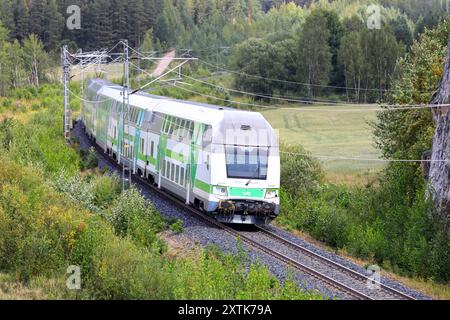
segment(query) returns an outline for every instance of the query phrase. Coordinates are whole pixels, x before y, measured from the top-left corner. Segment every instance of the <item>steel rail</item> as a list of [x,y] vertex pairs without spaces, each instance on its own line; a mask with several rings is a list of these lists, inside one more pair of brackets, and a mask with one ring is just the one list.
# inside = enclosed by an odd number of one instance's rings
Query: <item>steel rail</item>
[[375,281],[371,278],[345,266],[322,255],[307,248],[293,242],[265,228],[260,226],[256,226],[260,232],[264,233],[270,237],[279,241],[315,259],[317,259],[349,275],[355,279],[360,279],[360,280],[373,282],[378,285],[384,290],[395,296],[399,297],[406,300],[415,300],[417,299],[409,295],[387,285],[380,282]]

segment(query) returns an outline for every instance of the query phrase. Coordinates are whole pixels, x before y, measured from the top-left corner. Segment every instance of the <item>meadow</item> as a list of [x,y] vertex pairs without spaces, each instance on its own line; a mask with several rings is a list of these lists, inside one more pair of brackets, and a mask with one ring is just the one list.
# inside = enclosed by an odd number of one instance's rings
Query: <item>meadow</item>
[[273,109],[262,111],[263,115],[279,133],[280,141],[289,144],[303,146],[313,157],[318,156],[328,180],[338,183],[353,183],[359,181],[365,177],[374,175],[386,166],[383,162],[375,161],[331,159],[335,158],[347,158],[380,159],[380,152],[375,148],[370,122],[376,119],[375,105],[367,111],[361,111],[365,106],[343,106],[292,106],[291,108]]

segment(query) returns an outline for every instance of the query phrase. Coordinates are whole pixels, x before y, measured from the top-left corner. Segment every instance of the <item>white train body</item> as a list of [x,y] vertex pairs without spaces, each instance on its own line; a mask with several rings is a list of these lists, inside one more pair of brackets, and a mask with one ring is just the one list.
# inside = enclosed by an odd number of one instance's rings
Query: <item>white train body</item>
[[123,130],[121,111],[123,99],[121,87],[102,80],[95,79],[88,82],[82,113],[82,118],[87,134],[107,153],[121,164],[127,164],[137,174],[191,204],[215,216],[219,221],[231,223],[248,224],[267,224],[279,214],[280,163],[278,138],[270,125],[260,113],[244,111],[210,105],[172,99],[139,92],[130,96],[130,126],[125,128],[125,145],[121,145]]

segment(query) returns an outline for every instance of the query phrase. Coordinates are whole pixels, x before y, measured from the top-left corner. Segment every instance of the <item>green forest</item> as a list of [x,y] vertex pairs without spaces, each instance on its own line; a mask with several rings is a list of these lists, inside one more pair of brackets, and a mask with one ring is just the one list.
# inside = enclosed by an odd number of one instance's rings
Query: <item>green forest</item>
[[[413,39],[427,28],[433,28],[447,12],[441,0],[430,1],[412,0],[380,1],[382,22],[380,30],[369,30],[366,26],[368,17],[367,6],[374,1],[296,1],[246,0],[117,0],[79,1],[33,0],[29,6],[27,0],[4,0],[0,5],[0,20],[6,30],[0,33],[2,43],[8,39],[9,45],[0,47],[6,63],[8,54],[13,61],[13,67],[6,64],[3,68],[2,90],[26,84],[38,84],[39,74],[24,77],[22,70],[30,69],[28,55],[35,53],[35,73],[39,73],[46,63],[58,63],[60,46],[67,44],[74,50],[80,48],[86,50],[112,47],[119,39],[128,39],[132,47],[155,52],[175,48],[182,52],[186,51],[211,63],[233,69],[257,77],[237,76],[234,85],[239,90],[255,92],[268,96],[290,93],[312,99],[322,96],[359,102],[375,102],[385,98],[386,91],[391,86],[390,81],[396,70],[396,62],[411,46]],[[78,5],[81,11],[81,30],[66,29],[67,9],[71,5]],[[39,53],[42,48],[53,58],[46,61]],[[36,44],[33,35],[40,39],[40,45]],[[23,46],[23,54],[19,54],[18,46]]]
[[[128,39],[131,46],[140,52],[157,57],[173,49],[180,55],[199,58],[184,68],[186,86],[155,85],[155,94],[260,111],[265,107],[313,106],[320,102],[334,108],[336,104],[405,105],[430,103],[443,74],[450,24],[444,0],[401,0],[100,0],[2,0],[0,4],[0,151],[2,164],[0,171],[0,297],[18,282],[31,290],[42,289],[40,298],[161,299],[322,299],[317,293],[300,290],[290,280],[280,284],[263,265],[254,264],[247,273],[241,267],[244,254],[226,255],[211,247],[194,257],[168,257],[166,243],[158,237],[161,232],[180,229],[179,221],[167,221],[134,190],[122,194],[117,179],[97,169],[95,152],[82,152],[76,139],[69,146],[64,143],[62,128],[62,90],[59,71],[61,46],[67,45],[72,52],[111,48],[121,39]],[[413,282],[416,287],[435,297],[449,299],[450,268],[449,219],[435,208],[427,195],[427,182],[419,159],[431,149],[435,126],[430,109],[407,109],[394,112],[378,112],[370,123],[371,137],[383,160],[412,160],[389,163],[364,183],[339,184],[329,180],[321,163],[298,143],[282,141],[281,201],[283,210],[275,224],[285,229],[306,234],[333,251],[346,254],[367,264],[376,263],[386,270]],[[78,264],[91,271],[83,280],[88,287],[77,296],[64,291],[64,268],[69,262]],[[67,7],[77,4],[81,10],[81,29],[70,30],[66,27]],[[367,24],[372,15],[366,8],[375,3],[381,6],[380,28],[370,29]],[[151,66],[142,62],[140,71],[132,70],[132,87],[137,89]],[[79,100],[73,99],[70,105],[76,114],[80,109]],[[71,91],[78,93],[80,84],[74,81]],[[235,270],[234,277],[229,277],[228,270]],[[147,278],[148,270],[157,271]]]

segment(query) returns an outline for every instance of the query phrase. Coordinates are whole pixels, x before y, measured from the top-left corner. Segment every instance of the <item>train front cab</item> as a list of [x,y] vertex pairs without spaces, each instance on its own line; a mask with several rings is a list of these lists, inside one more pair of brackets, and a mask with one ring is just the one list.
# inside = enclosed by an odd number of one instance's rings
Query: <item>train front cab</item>
[[280,181],[280,160],[278,139],[273,129],[259,113],[237,112],[226,115],[219,128],[213,131],[213,135],[211,151],[211,190],[207,210],[213,212],[219,221],[228,223],[265,225],[279,215],[280,205],[279,193]]

